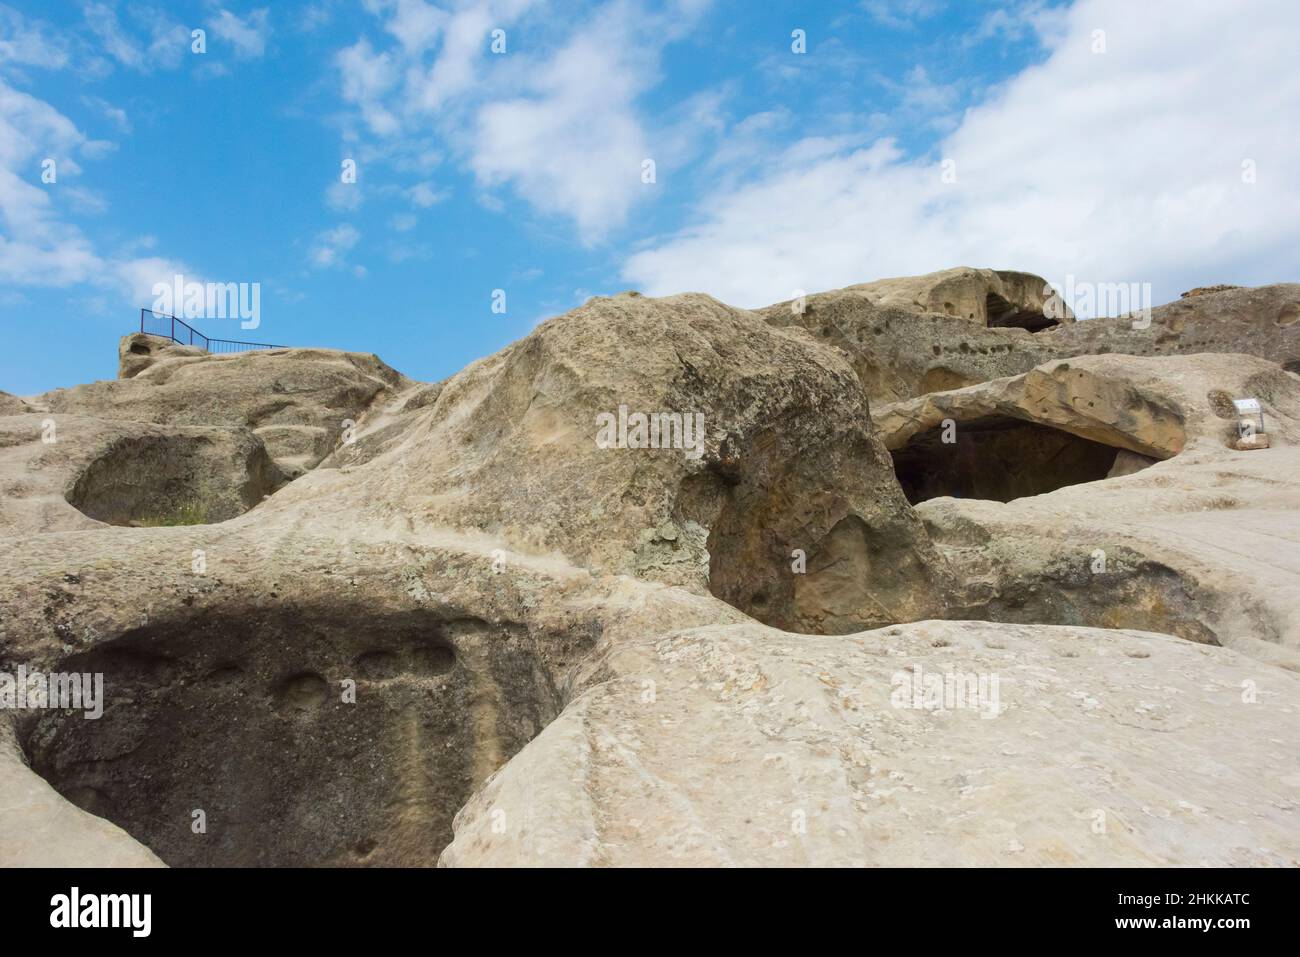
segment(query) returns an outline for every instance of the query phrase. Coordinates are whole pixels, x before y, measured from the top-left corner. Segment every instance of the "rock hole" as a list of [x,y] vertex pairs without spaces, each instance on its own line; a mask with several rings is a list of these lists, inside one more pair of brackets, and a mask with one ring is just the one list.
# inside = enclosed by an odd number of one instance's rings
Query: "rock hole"
[[[24,712],[16,730],[31,768],[73,803],[120,826],[173,866],[431,866],[451,837],[451,819],[478,785],[559,714],[572,669],[594,644],[595,635],[580,627],[536,635],[520,624],[483,621],[451,609],[385,610],[351,603],[275,606],[232,603],[155,618],[148,624],[51,663],[49,671],[102,673],[105,705],[100,720],[86,720],[79,711]],[[368,683],[360,678],[363,667],[401,680]],[[191,828],[195,809],[204,810],[208,832],[196,835]],[[343,700],[344,679],[356,679],[354,704]]]
[[305,672],[282,679],[278,684],[274,693],[274,703],[278,711],[290,713],[304,713],[313,711],[323,705],[329,693],[328,683],[320,674]]
[[954,443],[943,443],[944,429],[936,428],[920,434],[892,453],[897,477],[909,502],[916,503],[940,496],[1006,501],[1046,493],[1062,487],[1106,478],[1115,464],[1119,449],[1044,425],[1005,417],[991,417],[957,424]]
[[260,442],[246,433],[214,429],[210,435],[164,434],[129,437],[115,442],[81,472],[66,500],[91,519],[119,526],[158,526],[208,524],[226,521],[250,509],[283,484],[283,477]]
[[1023,310],[996,293],[989,293],[986,298],[987,325],[991,328],[999,328],[1016,327],[1025,329],[1031,332],[1038,332],[1058,325],[1057,320],[1046,316],[1041,312],[1032,310]]
[[921,380],[918,390],[919,395],[960,389],[973,384],[978,381],[949,368],[941,366],[937,366],[927,370]]

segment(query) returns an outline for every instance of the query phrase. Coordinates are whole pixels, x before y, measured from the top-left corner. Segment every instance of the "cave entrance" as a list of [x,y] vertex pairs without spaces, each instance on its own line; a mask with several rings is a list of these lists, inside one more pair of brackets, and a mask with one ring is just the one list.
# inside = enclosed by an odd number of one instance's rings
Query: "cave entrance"
[[1058,320],[1045,316],[1042,312],[1022,309],[996,293],[989,293],[986,298],[987,325],[991,328],[1017,327],[1036,332],[1059,325]]
[[18,733],[31,768],[74,804],[123,828],[171,866],[431,866],[452,836],[452,818],[480,783],[535,736],[562,709],[561,673],[591,646],[588,635],[531,636],[523,625],[472,618],[453,610],[383,611],[362,603],[323,605],[245,606],[203,610],[183,619],[157,620],[58,661],[49,672],[103,674],[104,710],[99,720],[87,720],[77,711],[43,711],[21,720]]
[[195,434],[148,434],[124,437],[116,441],[84,469],[67,495],[67,501],[88,517],[109,524],[123,526],[162,526],[219,523],[243,514],[284,484],[285,479],[256,436],[236,430],[208,429]]
[[1120,449],[1039,424],[1008,417],[991,417],[957,424],[952,433],[955,442],[944,443],[944,428],[936,428],[920,434],[892,453],[897,477],[906,496],[911,504],[942,496],[993,500],[1003,502],[1052,491],[1059,488],[1107,478],[1115,464]]

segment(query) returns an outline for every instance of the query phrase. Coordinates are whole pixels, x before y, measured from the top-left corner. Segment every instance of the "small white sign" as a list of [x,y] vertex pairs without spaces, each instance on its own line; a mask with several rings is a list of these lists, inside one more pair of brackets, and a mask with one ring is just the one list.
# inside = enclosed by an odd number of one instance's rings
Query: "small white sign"
[[1258,414],[1261,410],[1259,400],[1255,398],[1246,398],[1233,400],[1237,412],[1241,414]]

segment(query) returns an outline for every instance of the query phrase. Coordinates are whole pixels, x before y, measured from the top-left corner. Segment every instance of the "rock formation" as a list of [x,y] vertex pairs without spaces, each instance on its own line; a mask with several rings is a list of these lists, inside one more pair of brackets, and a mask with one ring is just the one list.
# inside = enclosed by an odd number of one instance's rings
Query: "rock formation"
[[1150,316],[1121,316],[1076,322],[1066,303],[1051,298],[1046,280],[1027,274],[963,268],[907,279],[890,279],[822,293],[758,310],[763,317],[777,326],[797,325],[842,351],[852,364],[872,402],[894,402],[1019,374],[1050,360],[1092,354],[1171,355],[1201,352],[1249,354],[1280,363],[1288,372],[1300,370],[1300,284],[1281,284],[1253,289],[1215,286],[1195,291],[1173,303],[1153,307]]
[[[444,865],[641,866],[988,866],[1295,865],[1294,815],[1296,708],[1300,676],[1272,670],[1267,687],[1278,708],[1243,705],[1240,685],[1261,680],[1257,663],[1233,654],[1146,632],[930,621],[836,638],[791,635],[754,625],[713,626],[645,637],[612,650],[608,678],[581,697],[481,789],[456,819],[456,838],[441,857]],[[969,676],[970,707],[941,710],[923,704],[927,676]],[[654,704],[645,704],[645,675],[656,680]],[[995,692],[977,682],[985,674],[1002,676]]]
[[[310,348],[213,355],[137,334],[122,339],[120,378],[23,399],[0,393],[0,673],[103,675],[103,717],[46,707],[0,709],[0,864],[318,865],[929,864],[1297,864],[1300,709],[1300,376],[1291,373],[1300,286],[1206,290],[1154,310],[1145,329],[1129,318],[1076,321],[1049,304],[1042,279],[1025,273],[962,269],[855,286],[749,312],[700,295],[599,297],[438,384],[413,383],[375,357]],[[1270,447],[1241,452],[1233,398],[1259,398]]]

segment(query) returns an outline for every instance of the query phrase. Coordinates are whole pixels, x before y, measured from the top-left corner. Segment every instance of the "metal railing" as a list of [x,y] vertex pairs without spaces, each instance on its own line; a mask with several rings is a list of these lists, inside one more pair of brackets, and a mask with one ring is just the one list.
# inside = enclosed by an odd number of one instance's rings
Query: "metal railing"
[[181,319],[174,316],[159,313],[147,308],[141,308],[140,332],[152,336],[169,339],[180,344],[195,345],[211,353],[233,353],[251,350],[289,348],[281,345],[212,338],[203,334]]

